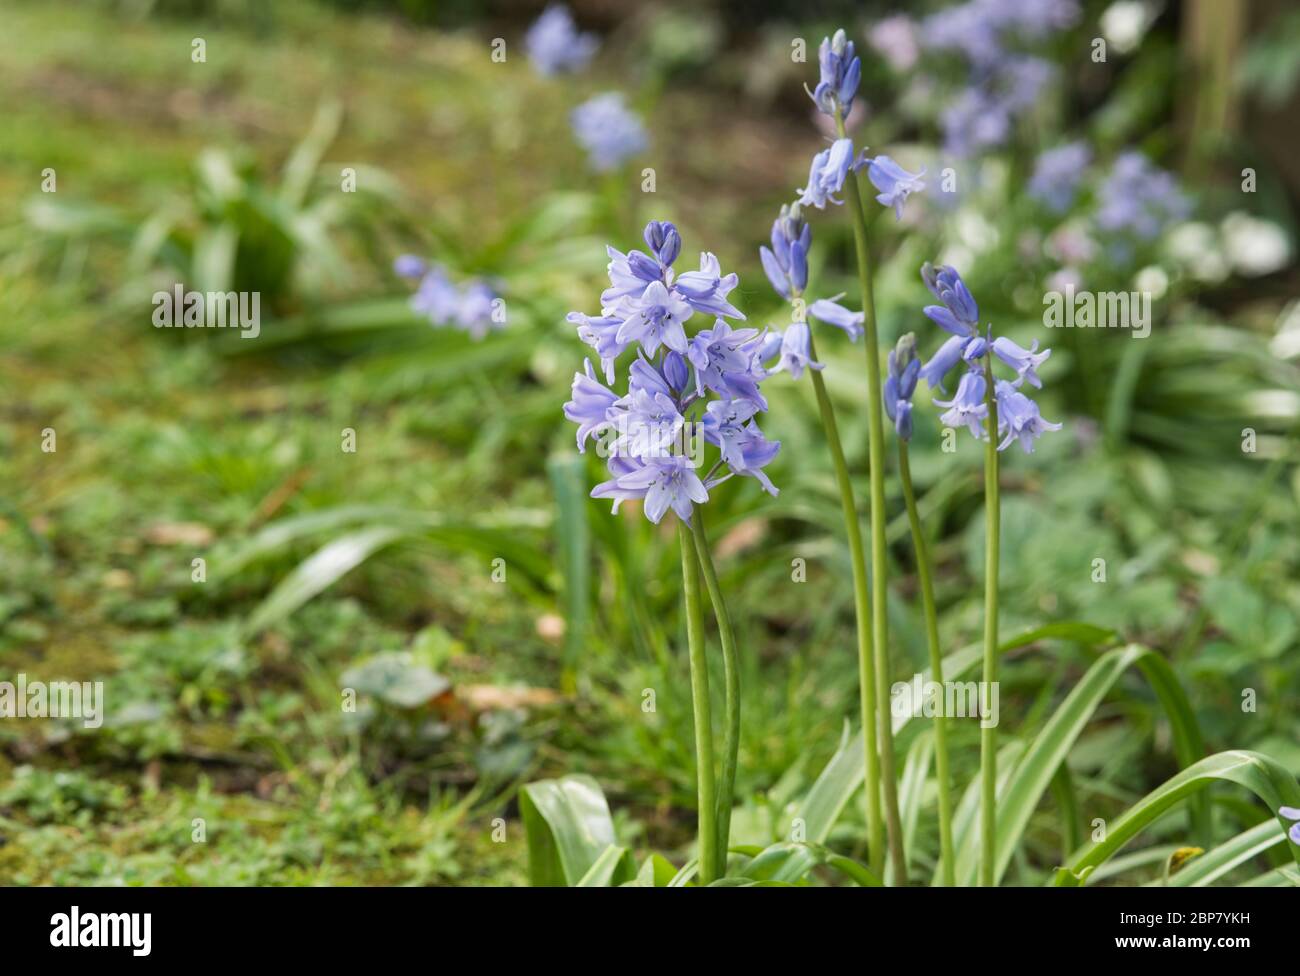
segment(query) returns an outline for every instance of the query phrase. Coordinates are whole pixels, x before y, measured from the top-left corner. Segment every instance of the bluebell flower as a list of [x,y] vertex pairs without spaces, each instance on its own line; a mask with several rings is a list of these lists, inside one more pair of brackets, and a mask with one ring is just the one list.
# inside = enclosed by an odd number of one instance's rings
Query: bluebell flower
[[924,169],[919,173],[913,174],[904,169],[888,156],[882,155],[870,161],[868,168],[868,176],[873,184],[880,192],[875,198],[884,206],[893,206],[897,220],[901,220],[903,205],[910,193],[924,191],[925,183],[919,178],[925,173]]
[[613,453],[645,458],[668,455],[687,421],[681,414],[673,397],[665,393],[643,389],[635,389],[615,407],[622,410],[613,422],[619,434],[610,447]]
[[824,209],[828,201],[838,205],[843,202],[833,195],[840,192],[848,173],[858,169],[866,163],[864,158],[855,159],[852,139],[837,139],[829,148],[816,154],[811,164],[807,187],[797,190],[801,195],[799,202],[803,205]]
[[726,296],[735,288],[739,277],[734,273],[722,275],[718,260],[713,253],[702,252],[699,271],[685,272],[677,276],[673,286],[674,290],[694,309],[714,316],[744,319],[744,315],[726,300]]
[[888,417],[895,425],[898,435],[905,441],[910,440],[912,432],[912,397],[915,391],[922,364],[915,352],[915,336],[908,332],[900,338],[888,356],[888,372],[883,391],[883,406]]
[[682,455],[669,455],[642,459],[636,458],[612,457],[609,462],[610,473],[616,476],[596,486],[591,493],[592,497],[614,499],[613,511],[617,512],[620,502],[643,498],[645,515],[657,525],[670,507],[685,522],[690,523],[694,503],[708,502],[708,492],[705,484],[696,472],[689,458]]
[[811,246],[811,226],[803,219],[800,203],[783,205],[778,218],[774,221],[771,232],[771,249],[760,245],[760,257],[763,268],[769,280],[778,294],[788,299],[806,288],[808,272],[807,256]]
[[539,74],[548,76],[563,72],[577,71],[586,66],[598,48],[599,42],[594,34],[579,32],[568,9],[561,4],[547,7],[526,32],[524,43],[528,56]]
[[661,268],[668,268],[674,263],[681,250],[681,240],[678,230],[671,222],[651,220],[642,233],[647,245],[658,261]]
[[702,330],[691,339],[685,358],[695,369],[697,395],[703,395],[705,388],[720,394],[727,394],[733,389],[729,378],[737,374],[748,375],[751,369],[753,354],[750,344],[759,335],[758,330],[752,328],[732,330],[727,322],[719,317],[711,329]]
[[646,353],[653,356],[662,343],[672,350],[683,354],[687,353],[687,340],[683,323],[693,315],[694,309],[678,294],[658,280],[649,284],[639,299],[623,298],[618,309],[624,319],[616,334],[619,343],[639,342]]
[[999,380],[995,386],[997,404],[999,433],[1005,433],[1005,438],[998,444],[998,451],[1003,450],[1014,440],[1018,440],[1026,453],[1032,453],[1035,441],[1043,432],[1061,430],[1062,424],[1046,422],[1040,415],[1038,405],[1022,393],[1011,383]]
[[606,269],[612,285],[601,293],[601,306],[609,306],[626,297],[640,300],[648,286],[653,282],[665,282],[668,269],[661,263],[638,251],[633,250],[625,254],[611,247],[606,247],[610,260]]
[[998,337],[992,341],[991,347],[993,354],[1017,372],[1018,379],[1026,381],[1035,388],[1041,388],[1042,384],[1035,370],[1052,354],[1050,348],[1038,354],[1038,342],[1034,339],[1028,351],[1007,337]]
[[[997,408],[997,433],[1001,438],[996,450],[1003,450],[1017,440],[1026,452],[1032,452],[1035,440],[1044,432],[1060,430],[1062,425],[1043,420],[1036,404],[1019,389],[1026,381],[1031,387],[1042,388],[1036,369],[1050,356],[1050,350],[1039,351],[1036,339],[1027,350],[1005,337],[992,335],[991,329],[980,335],[977,304],[955,269],[947,266],[933,267],[927,263],[922,269],[922,277],[930,291],[943,302],[943,306],[927,306],[924,313],[952,335],[918,373],[931,387],[942,389],[943,376],[963,359],[970,365],[960,381],[956,395],[949,401],[934,400],[936,406],[947,408],[940,421],[950,427],[966,426],[977,439],[991,437],[988,406],[985,399],[989,382],[994,382],[993,393]],[[997,380],[991,373],[995,360],[1017,371],[1014,381]],[[890,374],[898,373],[900,390],[905,387],[902,362],[896,365],[891,355]]]
[[859,84],[861,67],[853,42],[848,41],[844,30],[840,29],[830,38],[824,38],[819,48],[819,60],[820,78],[816,89],[809,94],[822,113],[834,117],[840,112],[841,117],[847,117]]
[[779,362],[775,371],[787,371],[796,380],[800,378],[805,368],[820,370],[824,368],[824,364],[813,361],[810,352],[810,333],[807,324],[803,322],[794,322],[784,330]]
[[608,382],[613,383],[615,360],[631,345],[631,341],[622,341],[618,339],[618,333],[623,323],[623,319],[612,315],[592,316],[577,312],[572,312],[565,316],[567,320],[577,326],[577,334],[582,341],[596,350]]
[[701,425],[705,439],[719,447],[722,459],[733,467],[745,467],[743,450],[746,425],[758,411],[758,405],[749,399],[726,399],[713,401],[708,404]]
[[1287,820],[1294,821],[1288,831],[1288,836],[1291,842],[1300,846],[1300,808],[1296,808],[1285,806],[1281,806],[1278,811],[1278,815],[1282,818]]
[[571,391],[572,399],[564,404],[564,414],[567,419],[578,425],[577,438],[578,451],[585,452],[586,440],[609,426],[609,412],[619,398],[595,377],[590,360],[584,359],[585,373],[575,373]]
[[988,408],[985,401],[986,381],[981,371],[972,368],[963,375],[955,395],[951,401],[934,400],[935,405],[948,408],[940,417],[940,421],[946,426],[956,428],[966,426],[977,440],[984,436],[983,428],[988,417]]
[[841,329],[847,333],[851,341],[855,342],[864,332],[865,313],[861,312],[854,312],[829,299],[818,299],[809,306],[809,313],[818,320]]
[[943,381],[945,377],[963,358],[963,353],[969,342],[969,337],[954,335],[945,341],[932,357],[922,367],[919,374],[931,389],[937,389],[947,393]]
[[942,302],[943,306],[926,306],[923,310],[926,315],[947,331],[957,336],[972,337],[978,332],[979,316],[977,303],[955,269],[945,265],[934,267],[927,262],[922,268],[922,277],[932,294]]
[[[729,464],[733,472],[738,475],[755,478],[766,492],[774,496],[780,492],[762,469],[776,457],[781,447],[781,442],[768,440],[763,434],[755,422],[751,420],[733,441],[731,446],[732,458]],[[734,458],[738,450],[740,459]]]
[[648,137],[640,118],[627,107],[620,93],[611,92],[595,96],[573,110],[570,118],[577,142],[587,151],[592,168],[598,171],[608,171],[616,168],[628,159],[645,151],[648,146]]

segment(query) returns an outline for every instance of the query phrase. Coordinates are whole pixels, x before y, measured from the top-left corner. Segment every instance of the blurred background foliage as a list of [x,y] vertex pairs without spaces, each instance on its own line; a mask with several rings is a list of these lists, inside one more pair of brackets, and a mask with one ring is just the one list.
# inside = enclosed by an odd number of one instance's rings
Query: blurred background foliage
[[[106,681],[111,717],[97,733],[72,724],[0,724],[0,881],[21,883],[514,883],[524,876],[516,787],[546,774],[587,771],[603,784],[623,842],[678,851],[693,833],[689,700],[673,539],[631,511],[615,518],[585,495],[602,470],[575,450],[560,408],[584,353],[564,315],[594,310],[605,246],[634,247],[645,219],[681,225],[687,250],[711,250],[742,279],[734,298],[754,325],[782,312],[759,270],[757,248],[820,145],[801,84],[813,76],[790,58],[791,37],[816,42],[842,23],[866,55],[890,3],[574,3],[603,45],[588,73],[540,78],[523,57],[522,34],[541,4],[341,0],[3,0],[0,60],[0,676]],[[882,50],[864,57],[862,139],[930,177],[904,224],[876,220],[877,293],[885,341],[916,329],[926,355],[938,344],[921,315],[923,260],[960,265],[988,320],[1054,348],[1043,412],[1066,432],[1005,467],[1004,633],[1078,619],[1144,643],[1170,659],[1191,699],[1210,748],[1261,748],[1299,773],[1300,270],[1295,262],[1300,15],[1285,2],[1084,2],[1073,23],[1029,46],[1054,68],[996,144],[960,156],[944,147],[949,109],[973,83],[954,52],[924,49],[903,67]],[[754,484],[728,484],[709,505],[724,584],[745,650],[739,839],[762,844],[834,750],[857,707],[850,574],[815,404],[806,385],[772,383],[768,433],[784,450],[770,471],[782,495],[770,500]],[[922,511],[934,536],[944,647],[979,639],[979,449],[943,453],[934,409],[920,397],[912,452]],[[1122,682],[1069,757],[1083,810],[1119,810],[1173,771],[1168,727],[1139,682]],[[491,280],[508,303],[509,326],[481,341],[427,324],[409,306],[391,259],[403,251],[439,260],[455,277]],[[1190,206],[1148,240],[1098,228],[1114,160],[1128,149],[1175,173]],[[589,173],[567,113],[581,100],[620,88],[646,120],[652,148],[625,171]],[[257,290],[264,296],[258,340],[149,326],[151,293],[181,282],[199,290]],[[1013,656],[1003,675],[1003,724],[1032,730],[1092,659],[1080,641]],[[1151,337],[1117,329],[1041,333],[1042,295],[1065,282],[1155,295]],[[922,668],[926,657],[901,497],[891,496],[895,668],[900,679]],[[858,351],[833,340],[820,349],[856,476],[865,497],[865,414]],[[1091,149],[1080,189],[1062,212],[1025,193],[1042,151],[1080,140]],[[818,222],[812,288],[854,294],[847,225]],[[1011,877],[1038,880],[1060,858],[1050,810],[1029,831],[1029,856]],[[975,727],[956,731],[958,780],[974,770]],[[1229,793],[1218,815],[1246,827],[1260,818]],[[641,166],[657,171],[654,194],[640,192]],[[957,193],[938,194],[944,168],[957,174]],[[191,843],[191,821],[205,819],[206,845]],[[488,57],[492,38],[508,41],[504,63]],[[792,559],[807,561],[807,582],[792,583]],[[57,431],[57,452],[40,451],[42,430]],[[57,173],[57,193],[40,193],[43,170]],[[342,430],[356,431],[357,453],[340,450]],[[340,708],[340,688],[358,693],[355,711]]]

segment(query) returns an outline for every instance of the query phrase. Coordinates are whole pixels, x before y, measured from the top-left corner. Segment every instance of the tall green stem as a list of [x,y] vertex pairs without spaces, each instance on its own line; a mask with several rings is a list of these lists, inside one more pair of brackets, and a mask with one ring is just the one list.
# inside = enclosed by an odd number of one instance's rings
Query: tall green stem
[[724,875],[729,846],[729,830],[734,801],[734,791],[738,758],[741,710],[739,663],[733,629],[718,580],[703,522],[702,509],[696,506],[692,522],[692,531],[701,567],[718,626],[723,656],[725,687],[725,699],[724,752],[716,802],[717,817],[718,855],[720,859],[720,873]]
[[[932,573],[927,540],[922,526],[910,472],[908,441],[898,438],[899,471],[917,562],[917,570],[921,588],[932,680],[942,687],[943,680],[942,665]],[[935,735],[941,869],[941,877],[943,886],[955,886],[955,858],[953,845],[950,779],[948,756],[946,717],[941,708],[935,715]]]
[[[884,473],[884,443],[880,361],[866,222],[857,175],[845,180],[845,189],[854,235],[863,304],[867,366],[868,427],[871,500],[870,509],[873,643],[882,788],[891,864],[897,884],[906,885],[907,879],[897,792],[897,781],[889,703],[889,663],[888,642]],[[836,114],[837,128],[842,139],[845,135],[842,112]]]
[[[880,796],[880,771],[877,744],[877,703],[872,665],[871,613],[865,555],[854,494],[832,404],[819,371],[810,370],[812,381],[835,470],[851,560],[857,632],[861,714],[865,759],[865,799],[869,863],[874,873],[883,876],[885,854],[884,833]],[[816,362],[815,344],[810,334],[809,355]]]
[[699,880],[705,886],[718,878],[720,871],[717,844],[715,781],[708,671],[705,650],[703,620],[699,580],[699,560],[690,527],[679,519],[678,524],[682,558],[683,583],[694,715],[694,724],[697,770],[698,840]]
[[[985,453],[985,519],[986,523],[985,610],[981,702],[987,701],[996,680],[998,629],[998,594],[1000,515],[997,438],[998,434],[997,406],[990,354],[985,361],[986,398],[988,414]],[[996,793],[997,765],[995,729],[982,720],[980,742],[981,784],[981,855],[979,875],[980,886],[993,886],[996,854]]]

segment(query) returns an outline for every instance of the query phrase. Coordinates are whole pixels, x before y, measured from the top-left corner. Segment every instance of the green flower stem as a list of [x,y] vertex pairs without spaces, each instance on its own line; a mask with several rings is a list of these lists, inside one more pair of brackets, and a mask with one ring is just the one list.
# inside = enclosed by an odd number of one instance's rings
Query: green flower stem
[[699,578],[699,559],[690,527],[678,519],[679,538],[682,552],[682,570],[694,715],[694,724],[697,770],[698,840],[699,881],[706,886],[719,876],[715,798],[715,782],[710,695]]
[[[900,477],[916,556],[929,651],[932,680],[942,686],[942,661],[928,545],[921,522],[910,472],[908,441],[898,438],[898,448]],[[935,737],[941,868],[941,877],[943,886],[955,886],[955,856],[953,846],[951,797],[947,739],[947,721],[941,709],[935,716]]]
[[[985,515],[986,525],[985,606],[982,696],[988,696],[996,680],[998,629],[998,597],[1000,514],[997,440],[998,424],[991,359],[989,354],[985,363],[987,418],[985,454]],[[979,880],[981,886],[994,886],[996,846],[996,794],[997,764],[995,730],[982,721],[980,739],[981,811],[981,852]]]
[[[886,518],[884,484],[884,444],[881,370],[866,221],[857,175],[845,180],[846,201],[853,227],[863,304],[867,366],[868,432],[869,439],[872,615],[879,746],[883,800],[891,862],[896,883],[906,886],[907,878],[897,791],[897,779],[890,714],[886,560]],[[840,138],[845,136],[842,113],[837,113],[836,120]]]
[[[835,469],[851,560],[857,632],[861,714],[865,759],[865,797],[869,863],[874,875],[883,876],[885,849],[880,794],[880,768],[876,742],[877,704],[872,670],[871,615],[865,554],[855,499],[832,405],[820,371],[809,370]],[[815,342],[809,334],[809,355],[816,362]]]
[[723,657],[725,685],[724,752],[716,802],[717,818],[718,854],[720,861],[720,873],[724,875],[729,846],[729,830],[733,807],[741,722],[741,708],[739,662],[733,629],[718,580],[702,518],[702,509],[697,505],[692,522],[692,531],[703,575],[718,626]]

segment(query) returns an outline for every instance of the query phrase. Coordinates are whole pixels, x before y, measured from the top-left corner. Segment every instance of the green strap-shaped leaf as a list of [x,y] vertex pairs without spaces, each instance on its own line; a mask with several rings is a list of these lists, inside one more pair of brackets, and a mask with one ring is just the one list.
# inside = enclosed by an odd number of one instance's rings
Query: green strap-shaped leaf
[[535,886],[575,886],[586,877],[593,866],[616,842],[613,824],[606,801],[598,784],[589,776],[574,774],[559,779],[538,781],[524,786],[520,794],[520,809],[527,837],[530,881]]
[[1286,834],[1271,817],[1191,861],[1170,877],[1167,881],[1152,882],[1153,886],[1165,884],[1170,887],[1202,887],[1210,885],[1231,871],[1266,851],[1286,841]]
[[609,845],[597,858],[588,870],[573,886],[578,887],[611,887],[629,883],[636,877],[636,868],[634,859],[627,848],[616,845]]
[[[864,755],[862,738],[860,733],[841,744],[800,805],[797,816],[803,820],[808,840],[820,843],[825,841],[848,800],[862,784],[864,777]],[[1062,639],[1095,646],[1111,641],[1115,636],[1113,631],[1080,622],[1065,621],[1052,624],[1022,633],[1000,645],[999,654],[1005,654],[1044,639]],[[944,680],[954,680],[970,670],[980,661],[982,645],[976,643],[967,646],[942,659]],[[893,732],[896,737],[913,716],[905,714],[894,716],[892,722]],[[922,673],[922,681],[930,681],[931,673],[928,669]]]
[[[1027,749],[1004,790],[999,790],[997,816],[997,857],[994,872],[995,882],[1000,882],[1032,814],[1099,704],[1129,668],[1137,665],[1150,682],[1172,724],[1175,751],[1181,766],[1187,767],[1202,757],[1201,739],[1192,710],[1167,664],[1155,652],[1139,645],[1130,645],[1103,654],[1085,673]],[[958,885],[974,885],[978,866],[976,836],[972,832],[959,850],[957,868]]]
[[[1054,886],[1075,887],[1085,884],[1094,868],[1104,863],[1138,833],[1161,817],[1177,804],[1216,782],[1231,782],[1250,790],[1276,815],[1280,806],[1300,806],[1300,787],[1293,776],[1278,762],[1262,754],[1245,751],[1226,751],[1203,759],[1173,777],[1134,805],[1110,826],[1104,839],[1090,845],[1077,854],[1067,867],[1058,869],[1052,882]],[[1287,845],[1293,859],[1300,866],[1300,847],[1287,840]],[[1288,824],[1277,815],[1278,826],[1284,830]]]

